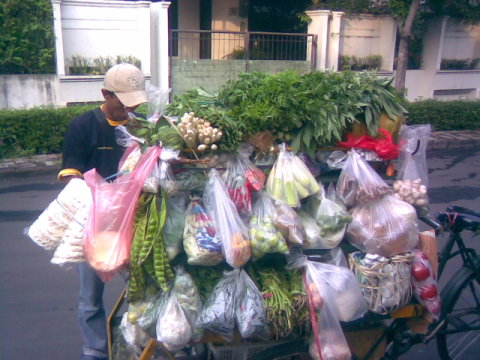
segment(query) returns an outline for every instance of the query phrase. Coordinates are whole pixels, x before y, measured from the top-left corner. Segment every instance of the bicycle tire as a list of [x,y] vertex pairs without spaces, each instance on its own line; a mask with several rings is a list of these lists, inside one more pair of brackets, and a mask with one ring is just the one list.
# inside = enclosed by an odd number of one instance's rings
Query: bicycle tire
[[[303,340],[299,340],[301,341],[296,341],[285,343],[265,349],[265,350],[252,356],[247,359],[250,360],[274,360],[287,359],[291,360],[296,359],[306,360],[307,359],[312,359],[309,355],[309,344]],[[352,360],[360,360],[356,355],[352,353]],[[295,356],[295,358],[291,357]]]
[[[441,319],[445,319],[445,323],[436,335],[437,345],[438,352],[442,360],[456,360],[477,358],[480,351],[479,341],[480,335],[480,276],[477,275],[480,267],[477,263],[477,272],[467,268],[462,268],[449,282],[442,293],[442,315]],[[446,331],[453,331],[460,323],[466,326],[456,333],[446,333]],[[471,329],[474,326],[479,329]]]

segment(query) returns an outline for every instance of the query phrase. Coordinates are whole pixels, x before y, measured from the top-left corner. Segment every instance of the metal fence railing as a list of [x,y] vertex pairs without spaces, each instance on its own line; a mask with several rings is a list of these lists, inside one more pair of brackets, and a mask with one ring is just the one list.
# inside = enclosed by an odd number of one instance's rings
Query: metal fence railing
[[315,64],[316,42],[316,36],[311,34],[274,33],[252,32],[228,32],[197,30],[170,30],[170,42],[169,51],[172,58],[193,60],[198,59],[225,60],[223,59],[242,60],[283,60],[310,61],[313,68]]

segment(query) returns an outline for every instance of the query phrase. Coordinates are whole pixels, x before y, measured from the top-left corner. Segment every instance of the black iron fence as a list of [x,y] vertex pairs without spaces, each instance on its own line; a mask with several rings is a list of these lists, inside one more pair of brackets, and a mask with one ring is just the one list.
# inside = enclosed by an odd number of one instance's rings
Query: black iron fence
[[170,56],[174,58],[192,60],[201,59],[222,60],[226,59],[237,60],[281,60],[310,61],[313,68],[315,65],[316,43],[316,36],[311,34],[274,33],[254,32],[235,32],[174,30],[170,30],[170,44],[169,48]]

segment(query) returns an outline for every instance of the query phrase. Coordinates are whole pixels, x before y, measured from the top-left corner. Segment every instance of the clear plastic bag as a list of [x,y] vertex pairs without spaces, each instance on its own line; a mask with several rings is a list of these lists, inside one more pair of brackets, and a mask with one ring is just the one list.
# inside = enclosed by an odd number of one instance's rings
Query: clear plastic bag
[[214,266],[223,261],[222,249],[221,242],[217,235],[211,219],[202,205],[199,198],[193,197],[185,212],[185,226],[183,236],[183,245],[188,258],[188,264],[193,265]]
[[302,220],[295,211],[284,203],[276,199],[275,204],[276,212],[274,221],[276,226],[280,230],[284,237],[290,244],[295,245],[303,245],[305,241],[306,236],[305,231]]
[[304,163],[290,151],[286,151],[286,144],[281,144],[279,154],[274,166],[271,171],[268,178],[266,188],[268,194],[292,207],[300,207],[300,200],[319,191],[318,183]]
[[251,253],[250,245],[247,228],[242,221],[233,202],[230,198],[225,184],[216,170],[212,169],[210,172],[210,178],[205,190],[203,198],[206,209],[208,214],[212,219],[216,229],[217,235],[220,239],[222,244],[222,250],[227,263],[234,268],[242,266],[250,259]]
[[130,134],[125,126],[121,125],[115,127],[115,135],[116,143],[122,147],[126,148],[130,146],[135,142],[143,144],[145,140],[137,137]]
[[196,342],[200,341],[203,336],[204,332],[202,328],[196,326],[196,322],[202,310],[202,304],[199,291],[192,277],[186,271],[182,265],[177,265],[175,268],[175,272],[174,291],[176,292],[178,301],[184,312],[192,329],[192,341]]
[[134,142],[135,143],[131,143],[125,151],[119,163],[119,168],[118,172],[124,174],[122,173],[127,173],[132,172],[135,168],[142,154],[141,149],[138,143]]
[[49,204],[49,205],[29,228],[25,229],[25,234],[29,236],[35,243],[47,250],[52,250],[58,247],[62,242],[67,230],[74,219],[77,212],[84,204],[90,204],[92,198],[90,190],[84,180],[78,179],[72,179],[59,194],[56,199]]
[[252,280],[244,270],[240,270],[237,287],[238,297],[236,308],[236,319],[239,331],[243,339],[244,338],[258,338],[268,340],[269,336],[269,330],[267,322],[266,307],[263,297],[260,291]]
[[363,203],[381,198],[385,195],[392,193],[391,189],[377,173],[355,150],[349,151],[347,159],[338,180],[337,186],[337,190],[340,196],[348,207],[354,206],[358,203]]
[[186,346],[191,340],[193,332],[189,322],[178,300],[176,291],[173,290],[164,304],[159,316],[156,327],[156,332],[157,340],[163,343],[168,350],[179,350]]
[[430,123],[425,125],[415,125],[411,126],[403,125],[400,134],[400,138],[399,142],[401,149],[399,157],[399,168],[401,169],[407,153],[412,154],[414,162],[415,162],[419,171],[420,178],[422,179],[422,184],[428,187],[428,170],[426,162],[426,150],[432,129]]
[[327,193],[326,196],[328,199],[332,201],[339,206],[346,210],[347,210],[347,206],[339,195],[333,183],[330,183],[328,187]]
[[179,151],[168,149],[170,148],[163,148],[160,158],[161,162],[160,163],[159,175],[160,184],[168,195],[172,195],[179,191],[179,185],[173,173],[170,162],[179,159]]
[[250,243],[252,250],[252,254],[255,259],[261,258],[266,253],[271,253],[278,252],[283,254],[288,252],[288,247],[282,233],[276,227],[274,223],[276,210],[272,200],[266,193],[262,191],[259,194],[254,206],[252,215],[249,222],[249,227]]
[[151,337],[154,338],[156,337],[156,327],[158,318],[161,310],[164,304],[168,297],[168,292],[165,292],[161,289],[157,294],[145,302],[145,308],[143,312],[135,323]]
[[123,269],[128,263],[130,250],[133,234],[132,230],[136,204],[143,184],[158,158],[162,149],[158,147],[150,147],[141,157],[134,171],[117,179],[112,183],[107,182],[93,169],[84,174],[85,180],[91,190],[93,198],[93,204],[88,218],[84,236],[83,247],[85,259],[90,266],[95,269],[104,282],[109,281],[115,273]]
[[167,207],[167,215],[163,230],[163,236],[165,247],[169,260],[172,260],[182,251],[183,237],[185,226],[185,212],[186,210],[184,197],[167,197],[166,201]]
[[251,201],[251,191],[260,191],[265,182],[266,178],[264,173],[253,165],[249,158],[251,154],[251,147],[242,147],[236,155],[231,155],[227,163],[227,167],[225,172],[222,176],[225,180],[229,195],[237,209],[238,213],[250,214],[252,210]]
[[138,357],[141,353],[141,349],[146,346],[150,339],[149,335],[144,332],[139,326],[128,321],[128,312],[123,315],[120,326],[120,330],[122,333],[125,340],[128,345]]
[[307,204],[308,213],[315,219],[320,229],[320,236],[317,243],[310,243],[308,248],[315,249],[332,249],[338,246],[338,245],[343,239],[347,225],[351,222],[352,218],[345,209],[329,199],[329,198],[321,195],[324,194],[323,185],[319,185],[322,187],[322,191],[309,198]]
[[433,269],[427,256],[421,250],[414,250],[413,252],[415,257],[412,264],[412,281],[413,293],[415,297],[423,307],[424,307],[433,315],[434,319],[439,320],[441,309],[441,300],[438,291],[438,286]]
[[240,270],[237,269],[230,272],[225,272],[221,279],[205,302],[203,309],[197,321],[196,325],[200,327],[211,331],[220,335],[228,341],[233,341],[233,332],[235,327],[236,315],[237,284]]
[[160,168],[157,160],[151,171],[148,176],[144,182],[142,186],[142,192],[153,193],[155,194],[158,193],[160,184]]
[[348,241],[364,252],[389,257],[398,254],[412,251],[418,243],[419,235],[416,211],[412,206],[398,199],[391,195],[385,195],[383,198],[358,205],[351,209],[352,223],[348,226],[345,237]]
[[167,104],[169,100],[169,94],[172,88],[163,88],[157,87],[151,84],[147,87],[147,94],[148,116],[148,121],[156,123],[160,117],[164,115],[164,111]]
[[313,248],[321,242],[320,233],[320,228],[317,223],[316,220],[311,217],[306,211],[300,210],[297,215],[301,218],[303,226],[305,230],[305,235],[306,235],[303,246],[305,249],[309,249]]

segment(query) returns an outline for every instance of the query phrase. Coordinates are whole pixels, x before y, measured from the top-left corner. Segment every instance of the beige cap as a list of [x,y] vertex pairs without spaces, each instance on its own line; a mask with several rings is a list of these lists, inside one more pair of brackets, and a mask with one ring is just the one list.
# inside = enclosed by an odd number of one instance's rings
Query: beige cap
[[140,69],[131,64],[123,63],[114,66],[107,71],[104,81],[104,88],[109,91],[114,92],[123,105],[127,107],[132,107],[147,102],[145,87],[145,81],[144,76]]

